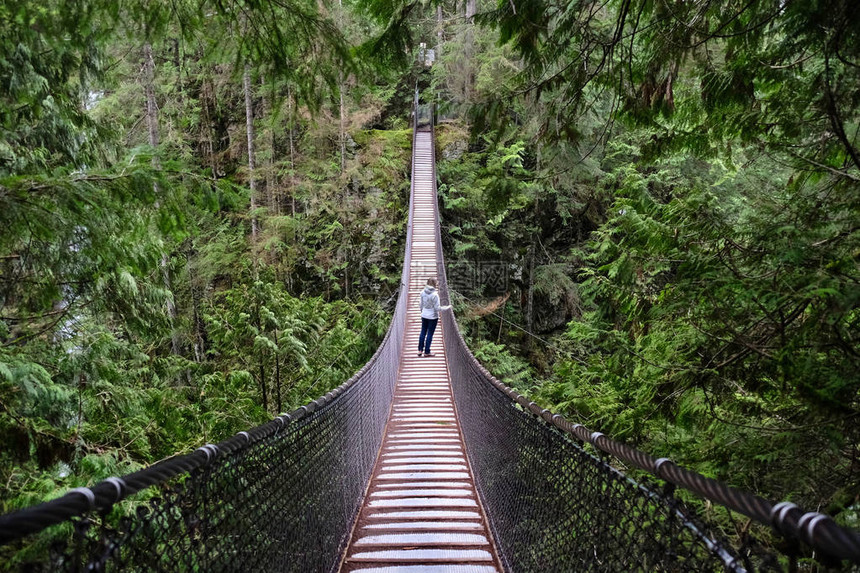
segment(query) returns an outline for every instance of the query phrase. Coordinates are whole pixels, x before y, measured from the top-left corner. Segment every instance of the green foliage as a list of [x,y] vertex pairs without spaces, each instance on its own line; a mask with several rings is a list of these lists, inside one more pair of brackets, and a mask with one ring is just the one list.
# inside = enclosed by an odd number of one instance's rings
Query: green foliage
[[[371,355],[387,327],[387,312],[375,301],[388,299],[397,288],[408,197],[409,130],[374,130],[398,122],[398,89],[358,79],[342,31],[366,40],[376,26],[342,26],[350,14],[320,15],[319,5],[302,1],[274,4],[69,2],[54,0],[46,3],[5,2],[0,13],[0,131],[0,355],[0,477],[4,484],[0,512],[31,505],[111,475],[120,475],[261,423],[279,411],[296,408],[347,380]],[[251,109],[257,131],[257,170],[248,174],[245,154],[245,109],[241,78],[247,64],[252,78]],[[343,88],[348,158],[342,171],[329,113]],[[5,547],[1,559],[12,567],[38,557],[63,530],[40,535],[21,553]],[[152,48],[154,68],[150,76],[141,62],[144,43]],[[249,214],[249,175],[255,176],[257,208]],[[259,224],[256,242],[249,235],[251,216]]]
[[[457,309],[474,352],[498,377],[575,420],[756,493],[825,509],[850,525],[857,521],[858,305],[858,67],[857,13],[848,2],[591,2],[501,1],[471,22],[442,5],[438,30],[420,2],[375,2],[330,6],[325,17],[314,2],[87,2],[12,2],[0,6],[0,276],[0,472],[2,511],[20,507],[224,437],[305,402],[345,381],[372,354],[387,325],[386,311],[398,284],[408,195],[410,131],[404,128],[416,80],[435,89],[444,123],[437,130],[444,245],[450,262],[475,272],[490,262],[508,274],[501,293],[480,284]],[[430,71],[406,70],[411,37],[437,45],[438,64]],[[246,110],[256,131],[256,169],[247,168]],[[363,57],[374,51],[375,77],[349,57],[348,43]],[[23,554],[2,556],[13,565],[48,548],[48,535]],[[154,52],[152,78],[141,72],[144,43]],[[146,105],[155,110],[158,145],[151,145]],[[247,68],[251,82],[248,109],[241,80]]]
[[[446,30],[441,65],[433,71],[445,114],[458,114],[460,103],[471,103],[471,138],[457,122],[440,128],[443,231],[449,260],[468,257],[472,265],[503,259],[509,272],[504,316],[519,329],[482,310],[494,303],[469,301],[476,320],[467,320],[476,349],[487,339],[531,363],[531,396],[580,422],[771,499],[788,498],[810,508],[820,507],[853,524],[860,485],[853,469],[859,439],[854,422],[858,411],[858,183],[860,175],[856,138],[858,122],[857,12],[846,2],[786,3],[763,2],[679,3],[657,1],[556,3],[539,0],[512,3],[502,0],[477,15],[484,29]],[[517,377],[489,350],[483,359]],[[460,54],[473,47],[478,53],[465,64]],[[494,28],[501,46],[485,44]],[[522,333],[531,315],[533,337]]]
[[479,339],[472,339],[470,348],[477,359],[497,377],[506,384],[520,392],[525,393],[530,391],[535,383],[533,371],[524,360],[515,356],[502,345]]
[[860,162],[855,144],[847,134],[857,121],[858,67],[852,64],[860,53],[856,10],[842,0],[784,5],[762,1],[677,6],[672,3],[645,1],[610,3],[607,10],[595,9],[599,3],[588,1],[559,6],[536,0],[516,6],[502,1],[484,21],[498,28],[501,41],[514,47],[527,63],[523,78],[548,109],[542,115],[545,134],[581,141],[583,134],[577,127],[582,116],[595,108],[606,94],[615,101],[609,120],[621,119],[630,125],[654,129],[654,137],[644,150],[652,155],[680,149],[731,157],[732,143],[757,143],[800,169],[825,169],[856,181]]
[[[712,441],[697,454],[684,450],[691,461],[720,459],[719,475],[748,488],[766,486],[776,498],[800,492],[810,496],[813,485],[785,479],[797,470],[794,458],[801,451],[806,462],[828,463],[836,473],[849,460],[834,461],[833,453],[858,439],[850,420],[857,408],[856,343],[857,300],[850,268],[858,246],[849,221],[857,219],[852,205],[832,200],[826,213],[815,205],[835,184],[803,178],[792,182],[751,165],[741,174],[716,167],[693,178],[684,175],[690,161],[668,160],[647,175],[630,165],[617,167],[605,184],[615,187],[618,198],[605,225],[594,235],[581,289],[590,309],[569,327],[568,334],[577,344],[583,363],[571,364],[565,377],[579,381],[571,387],[565,405],[621,437],[661,445],[681,428]],[[724,456],[738,440],[738,428],[755,427],[760,433],[747,433],[744,449]],[[761,435],[780,437],[762,450]],[[817,495],[833,495],[817,487]]]

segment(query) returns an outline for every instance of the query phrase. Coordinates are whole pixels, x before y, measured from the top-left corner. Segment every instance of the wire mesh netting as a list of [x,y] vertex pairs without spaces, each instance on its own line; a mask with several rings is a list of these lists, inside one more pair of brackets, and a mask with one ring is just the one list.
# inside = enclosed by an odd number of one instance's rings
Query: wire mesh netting
[[[444,315],[445,347],[457,411],[473,473],[503,563],[509,571],[691,571],[807,571],[812,572],[860,570],[845,559],[856,561],[857,535],[818,513],[804,513],[791,503],[774,504],[683,469],[664,459],[658,460],[564,420],[540,408],[493,378],[476,360],[464,342],[451,315]],[[791,522],[795,533],[785,533],[782,543],[766,547],[747,531],[736,548],[674,496],[674,484],[680,484],[711,501],[753,517],[759,523]],[[649,460],[671,480],[662,487],[647,479],[632,480],[615,467],[630,467],[633,456],[643,460],[637,467],[646,467]],[[829,520],[828,529],[815,530],[815,519]],[[618,458],[605,453],[617,449],[622,451]],[[789,510],[802,517],[785,519]],[[586,442],[601,444],[589,452]],[[584,431],[586,439],[573,436]],[[444,274],[440,277],[444,293]],[[441,296],[447,305],[447,293]]]
[[[32,534],[53,527],[61,540],[47,552],[33,549],[34,558],[18,567],[30,571],[336,571],[379,449],[397,375],[406,319],[406,297],[401,295],[385,339],[373,358],[347,383],[312,403],[218,444],[205,446],[194,453],[166,460],[139,472],[73,491],[56,500],[0,518],[0,542],[27,553]],[[504,566],[510,571],[781,571],[794,566],[793,557],[761,548],[751,540],[734,549],[694,516],[672,493],[647,481],[634,481],[614,468],[620,461],[767,525],[785,536],[786,548],[798,548],[801,540],[840,567],[844,558],[860,564],[860,536],[818,513],[806,513],[790,503],[775,504],[648,455],[543,410],[497,381],[480,365],[468,349],[451,314],[443,313],[446,354],[460,423],[475,481]],[[449,303],[439,229],[436,225],[437,275],[443,305]],[[400,292],[408,292],[412,254],[406,249]],[[119,501],[135,506],[133,514],[117,518]],[[158,492],[158,497],[141,498],[140,491]],[[406,243],[411,244],[412,203]],[[814,564],[804,570],[823,571],[825,567]]]
[[[506,566],[512,571],[739,571],[748,568],[703,527],[680,510],[674,500],[658,490],[633,481],[612,468],[607,460],[596,457],[558,430],[537,420],[506,395],[482,379],[483,373],[468,360],[451,360],[451,378],[467,449],[481,494]],[[446,341],[446,352],[450,357],[459,343]]]
[[171,483],[159,500],[141,505],[137,516],[123,519],[117,527],[77,525],[75,541],[63,551],[56,551],[48,570],[247,571],[334,571],[378,449],[381,430],[387,415],[387,380],[393,379],[384,362],[378,361],[378,367],[365,375],[378,379],[350,387],[329,403],[242,449],[220,456],[202,468]]
[[[399,296],[392,321],[385,339],[371,360],[351,379],[327,395],[295,411],[215,445],[207,445],[193,453],[166,460],[138,472],[73,491],[56,500],[0,517],[0,543],[37,556],[20,562],[17,568],[28,571],[336,571],[379,449],[392,397],[405,330],[407,296]],[[52,528],[58,540],[47,553],[34,548],[31,534]],[[406,249],[400,291],[407,292],[411,255]],[[412,203],[410,199],[407,245],[411,242]],[[125,517],[118,517],[117,502],[124,499]],[[147,499],[134,495],[146,489]],[[137,505],[129,516],[128,505]],[[158,497],[150,496],[157,487]]]
[[[446,333],[445,347],[456,405],[466,447],[478,487],[504,565],[509,571],[745,571],[742,562],[725,546],[677,507],[674,499],[622,475],[606,461],[588,453],[580,444],[525,410],[497,386],[467,348],[451,313],[442,316]],[[443,304],[450,304],[443,262],[438,268]],[[437,240],[437,260],[442,261],[441,238]],[[780,570],[775,562],[760,570]]]
[[[193,454],[172,459],[137,473],[92,487],[89,494],[73,493],[61,500],[4,517],[0,527],[3,539],[19,536],[23,529],[41,530],[46,522],[56,522],[76,513],[79,503],[93,508],[75,521],[71,538],[54,545],[49,558],[22,564],[21,569],[31,571],[96,571],[135,570],[158,571],[336,571],[380,445],[396,376],[404,323],[404,309],[400,303],[386,340],[372,360],[350,382],[305,407],[214,446],[207,446]],[[137,513],[116,520],[103,516],[123,490],[139,491],[154,483],[160,487],[158,498],[137,502]],[[26,538],[12,542],[23,548],[28,542]]]
[[[471,354],[451,313],[443,313],[445,348],[457,410],[475,480],[504,566],[510,571],[647,571],[798,571],[798,538],[819,550],[816,555],[824,561],[800,566],[805,571],[859,570],[842,559],[860,563],[860,535],[840,527],[828,517],[813,512],[805,513],[791,503],[773,504],[757,496],[740,491],[675,465],[669,460],[655,458],[544,410],[495,379]],[[748,534],[736,549],[698,518],[671,493],[676,485],[777,529],[784,537],[783,552],[766,548]],[[442,305],[450,302],[437,212],[436,242],[439,288]],[[617,470],[613,465],[638,468],[668,481],[664,489],[644,480],[635,481]],[[585,449],[584,442],[593,444],[600,458]]]
[[[72,537],[53,546],[50,558],[22,564],[21,569],[32,571],[91,571],[114,570],[178,571],[335,571],[378,451],[392,393],[399,345],[392,337],[360,375],[360,379],[299,410],[219,444],[115,480],[117,491],[130,487],[141,490],[154,480],[160,489],[158,498],[137,502],[136,514],[112,520],[97,509],[74,521]],[[46,520],[54,521],[58,508],[49,503],[26,511],[24,515],[11,514],[0,528],[4,538],[18,533],[8,529],[28,526],[37,531]],[[72,494],[70,500],[109,509],[113,498],[103,505],[104,494]],[[189,461],[200,465],[186,474],[180,470]],[[178,471],[178,475],[161,482],[162,477]],[[102,483],[90,492],[105,492]],[[14,541],[23,548],[28,539]]]

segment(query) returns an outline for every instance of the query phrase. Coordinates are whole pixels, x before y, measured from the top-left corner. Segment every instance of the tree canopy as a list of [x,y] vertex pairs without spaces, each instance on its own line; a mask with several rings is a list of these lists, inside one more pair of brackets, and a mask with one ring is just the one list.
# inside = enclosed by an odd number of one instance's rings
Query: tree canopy
[[[442,234],[458,319],[478,359],[517,390],[581,423],[741,488],[825,511],[857,528],[860,370],[860,241],[860,12],[849,0],[571,0],[309,2],[305,0],[45,1],[9,0],[0,5],[0,431],[4,512],[245,429],[336,387],[364,363],[382,337],[398,288],[409,186],[410,112],[415,86],[438,105],[437,145]],[[47,534],[27,552],[2,554],[12,566],[26,562],[51,542]],[[748,527],[723,513],[714,517],[730,536],[743,537]]]

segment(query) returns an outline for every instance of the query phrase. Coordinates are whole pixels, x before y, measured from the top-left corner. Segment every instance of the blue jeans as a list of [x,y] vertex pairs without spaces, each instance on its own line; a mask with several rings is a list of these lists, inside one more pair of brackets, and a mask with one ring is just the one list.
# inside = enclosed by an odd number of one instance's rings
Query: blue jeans
[[421,320],[422,324],[420,334],[419,336],[418,351],[429,355],[432,339],[439,319],[427,319],[422,317]]

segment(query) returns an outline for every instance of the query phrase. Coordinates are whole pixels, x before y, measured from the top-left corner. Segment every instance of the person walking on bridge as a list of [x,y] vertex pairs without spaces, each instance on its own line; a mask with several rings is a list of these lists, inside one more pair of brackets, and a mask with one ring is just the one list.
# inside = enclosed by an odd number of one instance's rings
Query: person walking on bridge
[[433,355],[430,350],[432,339],[438,322],[440,310],[449,310],[451,305],[440,306],[440,300],[438,292],[436,290],[436,278],[429,278],[425,287],[420,296],[421,323],[422,322],[418,345],[418,356],[432,357]]

